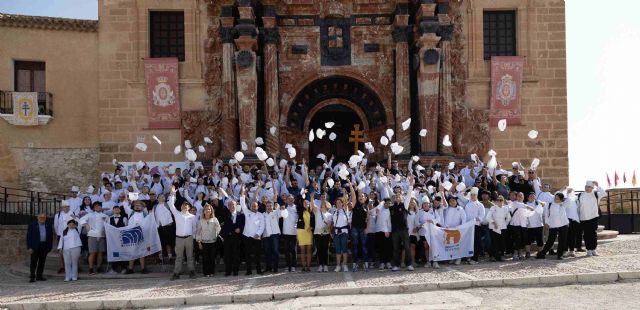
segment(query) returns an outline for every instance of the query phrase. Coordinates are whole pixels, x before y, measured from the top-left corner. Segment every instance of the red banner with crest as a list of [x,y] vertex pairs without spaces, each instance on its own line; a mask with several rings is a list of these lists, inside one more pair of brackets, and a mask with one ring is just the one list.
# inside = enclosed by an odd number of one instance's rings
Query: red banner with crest
[[178,73],[179,71],[177,58],[144,58],[145,78],[147,89],[148,123],[148,128],[153,129],[173,129],[180,128],[181,124],[179,91],[178,82]]
[[524,61],[524,58],[519,56],[493,56],[491,59],[491,89],[490,122],[492,126],[496,126],[501,119],[506,119],[508,125],[521,125],[521,101]]

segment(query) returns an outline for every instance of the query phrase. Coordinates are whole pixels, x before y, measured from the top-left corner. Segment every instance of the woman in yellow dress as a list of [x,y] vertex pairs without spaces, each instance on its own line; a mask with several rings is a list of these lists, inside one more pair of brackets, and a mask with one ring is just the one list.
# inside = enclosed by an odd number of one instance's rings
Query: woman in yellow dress
[[[298,215],[297,228],[297,240],[300,247],[302,270],[304,272],[310,271],[310,265],[312,257],[312,243],[313,237],[312,233],[315,225],[315,217],[310,208],[310,203],[306,200],[302,200],[301,207],[298,203],[297,211]],[[313,193],[310,198],[313,199]]]

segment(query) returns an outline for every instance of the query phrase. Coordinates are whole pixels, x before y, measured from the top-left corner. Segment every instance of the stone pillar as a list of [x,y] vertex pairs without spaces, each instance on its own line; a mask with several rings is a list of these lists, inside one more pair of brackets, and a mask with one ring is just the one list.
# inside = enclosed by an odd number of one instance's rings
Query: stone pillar
[[246,142],[248,146],[247,154],[253,154],[255,146],[257,115],[257,78],[256,61],[257,35],[256,27],[253,23],[255,16],[249,1],[238,7],[240,17],[239,24],[234,27],[239,37],[234,40],[238,50],[235,54],[236,58],[236,77],[238,108],[239,140]]
[[441,55],[439,47],[437,48],[440,38],[436,33],[439,28],[439,23],[435,13],[436,3],[422,3],[416,15],[416,20],[420,21],[416,43],[419,50],[418,54],[419,58],[418,79],[418,97],[420,121],[421,128],[427,129],[428,133],[426,137],[419,137],[420,145],[420,152],[424,154],[437,154],[439,141],[438,140],[438,125],[440,66],[440,59]]
[[[441,142],[445,135],[449,135],[452,139],[452,123],[453,105],[451,93],[452,83],[452,66],[450,42],[453,30],[453,26],[451,23],[451,18],[446,14],[439,14],[440,26],[441,43],[440,44],[442,64],[442,70],[440,78],[440,98],[438,124],[438,140]],[[442,143],[438,143],[438,152],[441,154],[452,154],[453,152],[452,147],[445,147]]]
[[[409,15],[395,15],[395,28],[393,33],[393,37],[395,44],[395,93],[396,103],[395,107],[396,139],[398,143],[404,147],[402,155],[406,155],[411,153],[410,143],[411,133],[410,129],[404,131],[401,124],[411,116],[410,95],[409,62],[408,38],[410,29],[408,25]],[[417,118],[411,122],[418,122]]]
[[[266,16],[262,17],[264,28],[263,34],[264,38],[264,64],[265,102],[265,133],[263,133],[266,143],[266,149],[268,154],[274,154],[278,152],[279,148],[279,129],[280,115],[278,73],[278,60],[277,45],[279,38],[278,28],[276,26],[276,20],[275,13],[272,6],[265,6],[265,14]],[[271,135],[270,130],[271,126],[278,128],[275,135]]]
[[[222,110],[223,121],[218,128],[220,128],[222,138],[221,149],[222,156],[231,156],[239,149],[238,126],[238,116],[236,96],[235,73],[233,62],[235,55],[235,50],[234,39],[235,35],[234,24],[234,17],[223,14],[220,19],[221,25],[220,32],[222,44],[222,102],[221,106]],[[228,7],[224,12],[232,13],[232,8]]]

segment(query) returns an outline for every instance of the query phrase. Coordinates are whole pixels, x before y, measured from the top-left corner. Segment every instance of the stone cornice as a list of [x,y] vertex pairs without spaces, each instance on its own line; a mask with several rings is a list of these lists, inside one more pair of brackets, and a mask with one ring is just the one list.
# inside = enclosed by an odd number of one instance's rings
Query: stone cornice
[[52,17],[34,16],[21,15],[0,13],[0,27],[14,27],[27,28],[51,30],[74,31],[85,32],[97,32],[98,28],[98,20],[89,20],[73,19]]

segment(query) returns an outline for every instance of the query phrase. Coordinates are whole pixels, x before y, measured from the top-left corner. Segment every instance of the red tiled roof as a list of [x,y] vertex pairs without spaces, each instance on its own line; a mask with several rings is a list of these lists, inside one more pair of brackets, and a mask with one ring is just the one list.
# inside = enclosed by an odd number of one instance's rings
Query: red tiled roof
[[96,32],[98,28],[98,20],[91,20],[73,19],[52,17],[36,16],[32,16],[12,14],[0,13],[0,27],[16,27],[55,30],[79,31],[82,32]]

